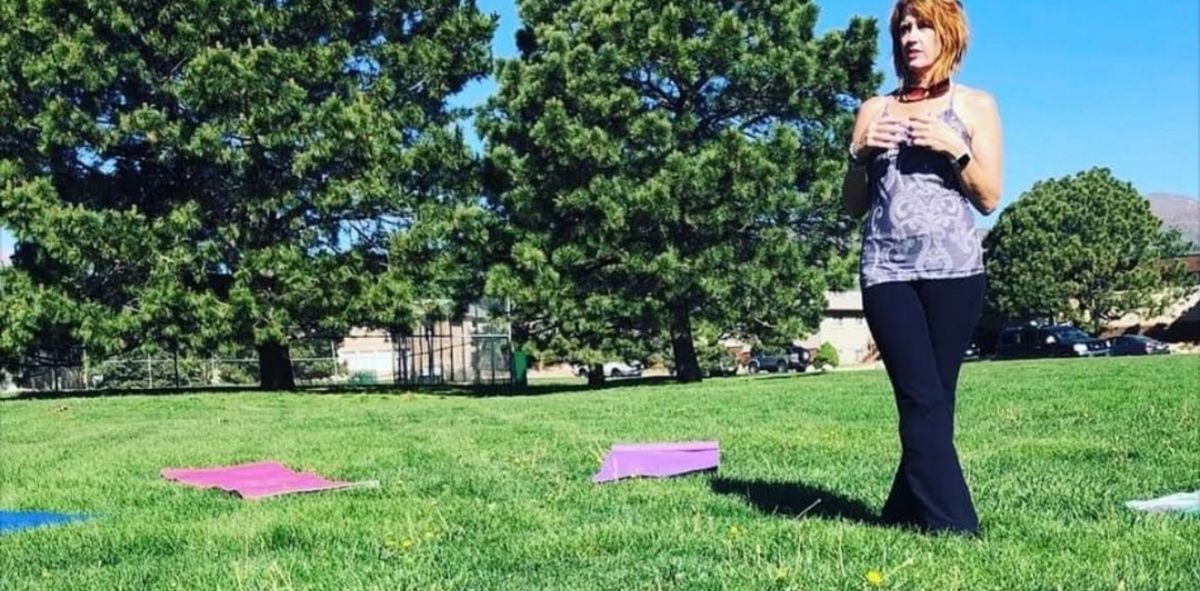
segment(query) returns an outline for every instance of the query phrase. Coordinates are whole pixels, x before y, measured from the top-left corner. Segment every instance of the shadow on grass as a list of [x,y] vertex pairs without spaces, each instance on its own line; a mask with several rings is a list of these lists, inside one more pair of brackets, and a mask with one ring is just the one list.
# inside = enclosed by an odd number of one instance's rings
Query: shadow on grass
[[252,394],[256,392],[255,386],[219,386],[141,389],[114,389],[47,391],[24,391],[8,395],[0,395],[0,403],[33,400],[47,400],[120,397],[135,396],[159,396],[243,393]]
[[[593,388],[581,379],[576,383],[564,383],[532,384],[527,386],[501,385],[401,385],[382,384],[358,386],[344,385],[300,386],[293,392],[298,395],[353,394],[372,394],[385,395],[416,394],[446,397],[466,397],[470,398],[539,396],[569,393],[584,393],[634,387],[651,387],[677,384],[673,377],[655,377],[608,380],[603,387]],[[49,391],[23,392],[8,396],[0,396],[0,403],[27,400],[52,400],[74,398],[97,398],[135,396],[159,396],[242,393],[251,396],[260,393],[282,393],[282,391],[261,391],[252,385],[237,386],[94,390]]]
[[[671,376],[654,376],[654,377],[609,379],[602,387],[590,387],[583,378],[568,382],[534,383],[524,386],[506,385],[405,385],[401,384],[345,385],[300,385],[293,392],[297,394],[377,394],[381,395],[418,394],[445,397],[483,398],[488,397],[532,397],[558,394],[594,392],[635,387],[654,387],[680,384]],[[132,396],[158,396],[243,393],[250,396],[259,393],[282,393],[282,391],[263,391],[252,385],[212,386],[170,388],[53,391],[22,392],[12,395],[0,395],[0,403],[25,400],[52,400],[72,398],[98,398]],[[818,372],[797,374],[771,374],[748,378],[741,376],[722,378],[706,378],[705,381],[746,379],[759,380],[776,380],[806,378],[822,375]]]
[[339,386],[307,389],[308,393],[323,394],[373,393],[384,394],[406,394],[411,393],[444,397],[484,398],[489,397],[532,397],[559,394],[599,392],[618,389],[640,387],[654,387],[678,384],[671,376],[641,378],[622,378],[614,380],[607,380],[602,387],[590,387],[584,379],[573,380],[569,382],[535,383],[523,386],[503,384],[497,385],[381,385],[361,387]]
[[[680,386],[695,385],[679,383],[673,376],[652,376],[654,377],[608,379],[602,387],[590,387],[583,378],[570,382],[533,383],[526,386],[513,386],[509,385],[491,386],[483,385],[452,388],[448,387],[441,389],[426,387],[409,391],[473,397],[500,396],[534,396],[569,393],[582,393],[634,387],[651,387],[675,385]],[[737,376],[704,378],[704,382],[734,382],[738,380],[764,380],[812,377],[819,374],[785,374],[755,377]]]
[[709,483],[715,493],[740,496],[747,504],[764,513],[789,517],[808,518],[841,519],[871,525],[884,526],[878,514],[862,502],[822,488],[801,483],[776,482],[715,477]]
[[828,372],[814,370],[810,371],[796,373],[790,372],[777,373],[769,372],[764,372],[757,374],[751,374],[747,376],[738,376],[760,381],[774,381],[805,378],[813,378],[824,375]]

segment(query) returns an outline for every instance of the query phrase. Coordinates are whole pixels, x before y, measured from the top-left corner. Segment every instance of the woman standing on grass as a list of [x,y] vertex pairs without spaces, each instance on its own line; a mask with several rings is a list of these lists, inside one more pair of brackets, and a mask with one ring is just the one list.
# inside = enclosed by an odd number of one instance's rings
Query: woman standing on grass
[[859,110],[850,145],[850,167],[843,186],[844,205],[855,217],[870,212],[864,228],[860,277],[865,315],[893,386],[898,410],[902,456],[882,517],[886,522],[929,530],[977,534],[979,523],[954,445],[953,430],[956,383],[963,355],[980,315],[985,285],[980,241],[975,231],[972,207],[986,215],[999,203],[1002,173],[1002,133],[996,104],[989,94],[950,81],[967,48],[968,30],[962,3],[956,0],[898,0],[890,19],[894,67],[903,85],[894,92],[867,100]]

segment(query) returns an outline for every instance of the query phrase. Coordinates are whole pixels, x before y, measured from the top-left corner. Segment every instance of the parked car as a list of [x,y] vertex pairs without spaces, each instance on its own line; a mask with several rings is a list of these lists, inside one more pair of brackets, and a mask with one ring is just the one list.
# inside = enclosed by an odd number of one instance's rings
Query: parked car
[[995,359],[1039,358],[1046,357],[1091,357],[1109,355],[1110,345],[1107,340],[1092,337],[1078,328],[1070,325],[1056,325],[1034,321],[1005,327],[1001,331],[998,338],[995,355]]
[[1138,335],[1123,335],[1117,337],[1112,340],[1111,351],[1112,356],[1170,354],[1170,349],[1168,345],[1152,338]]
[[727,377],[736,375],[739,367],[738,360],[733,356],[726,353],[720,355],[714,360],[710,360],[709,364],[701,360],[701,370],[705,377]]
[[[638,360],[626,362],[616,361],[605,362],[602,367],[603,375],[607,377],[619,378],[620,377],[641,377],[644,370],[643,364]],[[586,377],[589,372],[588,366],[584,364],[575,364],[574,369],[577,376],[582,377]]]
[[763,371],[782,373],[791,370],[802,372],[806,370],[811,361],[811,354],[806,348],[795,346],[789,346],[785,350],[768,352],[760,351],[753,353],[747,365],[749,373],[757,373]]
[[[716,355],[706,356],[698,355],[697,361],[700,367],[701,376],[708,378],[737,376],[740,365],[737,356],[724,352]],[[669,358],[663,364],[669,376],[677,376],[676,367],[673,360]]]

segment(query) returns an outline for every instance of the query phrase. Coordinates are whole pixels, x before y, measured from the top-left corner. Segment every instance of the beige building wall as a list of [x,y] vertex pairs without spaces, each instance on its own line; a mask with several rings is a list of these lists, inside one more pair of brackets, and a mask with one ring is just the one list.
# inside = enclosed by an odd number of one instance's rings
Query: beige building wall
[[337,350],[337,361],[339,365],[345,367],[351,375],[357,372],[370,372],[380,381],[394,381],[394,356],[393,344],[387,333],[383,331],[360,329],[354,329]]
[[828,342],[837,350],[840,364],[844,367],[876,362],[878,358],[863,312],[861,291],[850,292],[827,292],[825,296],[827,301],[826,311],[817,332],[803,341],[803,346],[815,351],[823,342]]
[[1146,317],[1136,314],[1129,314],[1109,324],[1101,335],[1108,337],[1129,333],[1149,333],[1154,336],[1172,341],[1194,342],[1200,339],[1200,289],[1195,289],[1169,305],[1162,315],[1154,317]]

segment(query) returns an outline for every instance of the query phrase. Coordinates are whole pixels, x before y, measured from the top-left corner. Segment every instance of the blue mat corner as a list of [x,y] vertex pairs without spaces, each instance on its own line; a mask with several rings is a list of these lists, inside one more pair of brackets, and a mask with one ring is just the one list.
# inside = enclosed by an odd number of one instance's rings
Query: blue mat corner
[[33,511],[18,511],[0,510],[0,534],[10,533],[23,530],[65,523],[88,520],[88,515]]

